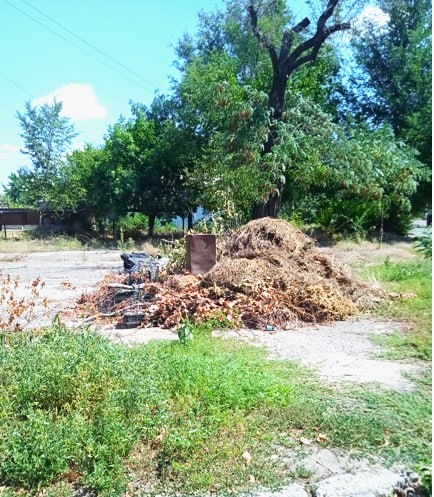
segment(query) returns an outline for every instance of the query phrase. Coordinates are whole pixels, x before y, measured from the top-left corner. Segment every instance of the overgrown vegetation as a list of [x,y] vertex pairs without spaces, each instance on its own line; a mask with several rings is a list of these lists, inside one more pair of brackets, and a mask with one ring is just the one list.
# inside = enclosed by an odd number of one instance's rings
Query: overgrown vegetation
[[432,228],[430,227],[425,230],[425,231],[421,237],[415,242],[415,249],[420,253],[427,259],[432,259]]
[[[417,391],[404,393],[354,387],[337,390],[320,384],[313,373],[292,363],[267,359],[264,351],[227,339],[212,338],[210,331],[218,322],[201,324],[185,323],[179,341],[160,342],[129,348],[114,344],[87,330],[71,333],[58,321],[48,330],[4,335],[0,349],[0,425],[0,483],[7,486],[3,495],[25,495],[45,487],[46,495],[71,497],[71,481],[89,486],[103,496],[121,495],[129,480],[147,482],[147,490],[133,495],[164,491],[247,490],[257,485],[274,486],[284,484],[289,473],[298,474],[279,454],[299,451],[302,443],[352,451],[353,455],[374,454],[390,462],[399,461],[418,469],[429,486],[431,423],[430,378],[420,378]],[[388,281],[395,292],[415,292],[415,298],[392,302],[381,309],[382,314],[406,319],[410,326],[406,347],[395,348],[396,354],[429,360],[430,266],[426,260],[402,264],[387,261],[373,272],[378,279]],[[406,354],[405,349],[411,349],[416,353]]]
[[[221,316],[199,325],[187,320],[179,330],[179,341],[155,343],[129,348],[114,344],[86,329],[72,333],[57,320],[50,329],[31,332],[16,331],[19,327],[3,326],[0,345],[0,490],[2,497],[30,496],[73,497],[73,485],[87,485],[101,496],[120,496],[131,481],[141,482],[140,491],[130,487],[128,493],[134,497],[163,492],[228,491],[251,490],[257,485],[275,487],[306,473],[302,466],[287,459],[290,454],[301,461],[302,444],[352,452],[356,457],[369,454],[384,458],[385,465],[398,461],[418,471],[428,492],[431,484],[431,379],[429,373],[414,380],[418,390],[404,393],[369,387],[331,388],[320,383],[314,373],[295,364],[267,359],[265,351],[227,339],[212,338],[211,331],[217,327],[231,325]],[[427,368],[431,359],[431,323],[432,271],[430,259],[418,257],[405,263],[386,259],[381,265],[369,267],[363,276],[379,281],[400,298],[386,302],[376,310],[381,316],[401,320],[404,325],[380,340],[388,358],[425,361]],[[17,298],[18,311],[24,311],[29,300],[21,301]],[[35,282],[35,293],[41,283]],[[3,292],[6,305],[9,296]],[[2,316],[9,312],[4,306]]]
[[416,358],[426,360],[432,360],[432,260],[420,260],[403,263],[396,263],[386,259],[382,265],[369,270],[370,275],[385,283],[391,292],[395,292],[398,296],[402,295],[406,298],[386,301],[376,310],[379,314],[389,316],[396,320],[402,320],[406,325],[404,331],[398,331],[375,339],[378,343],[388,346],[387,356],[391,358]]

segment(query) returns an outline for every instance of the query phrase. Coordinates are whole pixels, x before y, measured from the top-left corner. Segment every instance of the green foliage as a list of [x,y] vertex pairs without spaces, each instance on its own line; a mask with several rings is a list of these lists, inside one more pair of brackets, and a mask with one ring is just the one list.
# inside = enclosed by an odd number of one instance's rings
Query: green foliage
[[386,300],[376,311],[381,315],[403,320],[409,323],[407,331],[399,331],[383,337],[375,338],[378,343],[390,349],[386,353],[387,357],[396,358],[408,357],[426,360],[431,360],[432,354],[432,269],[431,260],[414,261],[405,263],[396,263],[386,259],[383,265],[369,269],[369,277],[385,282],[389,291],[393,292],[398,296],[402,295],[402,298]]
[[72,469],[83,475],[83,479],[104,495],[112,495],[113,490],[122,487],[124,469],[123,460],[135,444],[141,417],[148,413],[144,399],[152,405],[157,397],[132,376],[134,360],[129,364],[125,351],[110,344],[98,336],[85,332],[71,334],[58,322],[52,329],[38,334],[8,336],[0,351],[0,361],[2,365],[1,387],[2,405],[0,416],[3,429],[0,439],[0,479],[7,484],[31,488],[43,486],[57,479],[68,469]]
[[[115,237],[126,230],[124,218],[133,211],[147,216],[146,226],[151,236],[157,229],[159,220],[163,223],[178,215],[189,220],[199,205],[211,213],[225,231],[250,220],[253,206],[262,205],[271,197],[277,196],[285,214],[318,225],[330,233],[351,232],[363,237],[382,227],[403,234],[408,230],[413,200],[421,184],[430,184],[430,172],[418,162],[414,151],[404,146],[404,142],[412,144],[421,153],[420,158],[427,163],[424,144],[429,134],[426,127],[429,104],[422,108],[420,102],[429,102],[427,78],[431,73],[428,55],[426,0],[420,0],[411,5],[401,5],[401,0],[384,0],[381,7],[392,16],[387,29],[361,31],[357,42],[358,58],[368,72],[372,69],[370,106],[383,109],[377,123],[366,107],[356,115],[366,117],[367,126],[336,125],[334,97],[339,87],[336,82],[337,58],[334,46],[324,46],[315,62],[298,66],[288,80],[283,118],[274,123],[271,92],[274,77],[272,59],[253,33],[247,2],[227,1],[221,12],[200,14],[198,31],[194,37],[186,35],[177,46],[180,80],[174,83],[172,97],[157,96],[149,108],[139,103],[131,103],[131,119],[121,118],[110,127],[100,148],[87,146],[63,159],[74,133],[67,119],[60,117],[61,103],[34,109],[28,102],[24,114],[17,114],[24,131],[25,151],[32,158],[34,169],[23,168],[12,175],[7,195],[11,201],[31,206],[42,199],[41,207],[86,211],[100,233],[109,228]],[[283,1],[276,1],[257,2],[258,29],[278,49],[284,32],[291,33],[293,47],[310,36],[309,30],[291,31],[298,21]],[[379,52],[389,64],[385,71],[371,55],[377,44]],[[391,96],[393,85],[402,89],[396,102]],[[402,58],[406,70],[390,72]],[[400,6],[413,15],[399,16]]]
[[[197,46],[191,38],[180,46],[184,51],[183,78],[177,88],[182,104],[183,119],[199,132],[204,142],[201,156],[196,160],[194,169],[187,173],[191,184],[199,193],[198,200],[208,211],[216,214],[227,225],[244,223],[251,218],[253,204],[266,202],[270,195],[278,194],[287,212],[321,226],[329,232],[349,232],[364,236],[382,227],[403,234],[409,230],[411,215],[411,200],[419,183],[429,181],[429,172],[415,159],[415,152],[396,140],[389,126],[383,126],[374,130],[359,126],[337,126],[325,109],[333,111],[325,96],[330,89],[336,68],[336,60],[331,49],[311,67],[303,66],[295,72],[285,96],[285,112],[281,122],[271,123],[268,93],[270,89],[272,70],[266,53],[257,45],[243,5],[228,2],[227,9],[219,16],[204,16]],[[282,5],[272,4],[260,6],[258,20],[261,31],[275,43],[280,43],[275,34],[294,21]],[[273,125],[278,138],[270,153],[264,154],[263,146]]]
[[362,109],[368,117],[378,122],[387,122],[391,124],[397,136],[418,150],[424,163],[429,164],[431,160],[431,116],[432,106],[431,83],[432,71],[431,48],[431,2],[424,0],[409,2],[401,0],[381,0],[378,6],[390,17],[387,25],[381,28],[371,22],[361,27],[360,32],[354,40],[357,61],[369,76],[365,89],[361,94]]
[[[100,336],[86,331],[70,333],[58,321],[50,330],[6,336],[0,347],[1,374],[0,379],[0,480],[8,486],[36,489],[55,483],[46,493],[51,496],[66,475],[72,474],[103,496],[122,495],[128,475],[125,471],[135,471],[130,454],[134,452],[138,471],[156,480],[155,491],[206,491],[212,483],[223,489],[251,489],[248,476],[252,474],[265,486],[284,483],[288,473],[283,464],[272,462],[270,456],[278,445],[290,448],[299,447],[293,433],[313,439],[321,432],[327,435],[330,446],[387,456],[393,460],[420,462],[429,452],[422,441],[430,440],[430,395],[422,388],[416,392],[402,393],[352,389],[337,390],[321,386],[313,374],[294,364],[268,360],[263,350],[230,340],[212,338],[210,331],[215,323],[185,324],[193,333],[193,340],[156,342],[132,348],[111,344]],[[245,450],[254,455],[252,461],[247,467],[243,458]]]
[[162,244],[161,248],[161,252],[169,259],[169,264],[163,269],[169,274],[175,274],[179,273],[186,268],[186,241],[185,237],[184,237],[171,241],[166,241]]
[[101,165],[104,160],[104,150],[100,147],[94,147],[91,145],[86,145],[83,150],[74,150],[67,158],[66,162],[59,172],[62,188],[58,188],[58,194],[65,206],[70,208],[75,211],[81,208],[85,208],[97,215],[100,213],[100,206],[104,188],[104,178],[99,174]]
[[225,54],[215,53],[207,58],[205,71],[203,60],[197,59],[190,64],[185,77],[178,90],[185,104],[183,111],[186,119],[194,119],[191,125],[200,129],[207,144],[203,146],[201,157],[196,160],[194,169],[186,172],[190,184],[194,190],[199,192],[198,201],[206,210],[221,212],[223,216],[230,217],[233,210],[244,220],[249,219],[252,201],[258,194],[258,186],[264,181],[259,174],[260,145],[267,133],[268,112],[266,106],[266,95],[251,87],[241,84],[236,80],[233,60]]
[[424,234],[416,240],[415,245],[415,249],[420,253],[426,258],[432,259],[432,228],[430,228],[425,230]]
[[196,337],[210,337],[213,331],[221,329],[231,329],[233,325],[221,311],[217,311],[202,321],[198,322],[193,322],[187,319],[183,321],[182,325],[177,330],[178,338],[183,345],[186,345]]
[[186,345],[190,340],[194,339],[194,326],[191,322],[187,321],[186,321],[182,323],[182,324],[177,330],[178,337],[180,341],[183,345]]
[[[349,70],[347,79],[346,102],[343,108],[345,113],[350,113],[375,126],[386,123],[391,125],[397,137],[419,152],[419,160],[430,168],[432,161],[432,94],[431,90],[432,76],[432,6],[430,0],[418,0],[409,2],[404,0],[381,0],[378,5],[389,19],[386,25],[379,26],[375,20],[366,21],[357,28],[353,40],[353,51],[356,66]],[[423,181],[413,199],[415,213],[425,210],[432,203],[431,194],[432,181]]]
[[428,457],[420,462],[415,466],[415,470],[420,477],[421,484],[422,488],[426,493],[427,496],[430,497],[432,496],[432,460]]
[[111,128],[105,140],[104,151],[104,160],[99,163],[94,175],[94,180],[100,194],[99,200],[100,212],[116,222],[128,212],[137,212],[145,214],[148,218],[147,225],[149,234],[153,236],[157,217],[168,220],[178,214],[184,216],[195,209],[188,191],[184,186],[183,175],[184,168],[190,163],[189,150],[191,138],[185,128],[177,125],[173,115],[172,103],[168,100],[156,99],[149,110],[139,104],[132,104],[131,109],[133,117],[128,120],[122,118]]
[[69,119],[61,116],[62,104],[58,102],[32,107],[29,100],[25,105],[25,113],[16,112],[22,131],[21,137],[25,140],[22,152],[31,158],[33,169],[23,167],[9,177],[10,182],[6,190],[12,200],[23,205],[38,206],[43,210],[50,209],[62,211],[65,207],[62,201],[58,196],[60,185],[59,171],[64,163],[64,157],[72,142],[73,138],[77,135]]
[[401,332],[393,332],[385,336],[375,337],[374,342],[379,345],[386,348],[386,352],[378,354],[378,357],[383,357],[390,360],[399,360],[404,357],[414,359],[429,361],[432,359],[432,341],[420,329],[418,333],[410,333],[404,334]]
[[148,224],[148,220],[145,214],[141,213],[131,213],[120,219],[119,224],[119,228],[123,230],[123,231],[146,230]]
[[396,263],[387,258],[381,268],[378,268],[378,272],[379,276],[382,281],[402,283],[400,282],[415,282],[420,281],[421,277],[423,281],[430,280],[432,272],[430,263],[427,261],[420,262]]
[[275,147],[274,156],[284,164],[287,188],[283,201],[290,204],[292,213],[318,225],[330,233],[341,232],[355,232],[362,236],[383,225],[394,232],[407,233],[411,219],[411,206],[410,199],[416,190],[418,183],[429,178],[430,171],[415,158],[414,151],[396,140],[390,127],[385,126],[374,131],[355,126],[347,128],[334,124],[329,116],[314,104],[297,95],[291,94],[291,104],[281,124],[279,143]]
[[[276,109],[270,108],[270,94],[273,77],[273,67],[266,50],[261,47],[252,29],[247,3],[229,1],[226,5],[226,10],[215,15],[202,14],[197,40],[187,36],[178,44],[178,55],[185,61],[182,66],[183,78],[176,88],[182,103],[182,117],[202,138],[204,144],[200,158],[196,160],[194,170],[189,173],[190,184],[199,192],[199,203],[209,211],[218,213],[222,219],[237,217],[240,223],[251,219],[253,205],[264,202],[273,194],[282,195],[286,163],[285,157],[280,157],[280,152],[264,155],[264,145],[268,140],[271,130],[278,127],[269,119]],[[305,96],[323,104],[330,101],[326,87],[336,69],[336,60],[330,48],[324,58],[305,69],[295,72],[290,81],[296,92],[301,91]],[[297,23],[284,2],[267,2],[258,4],[258,26],[270,42],[280,47],[282,31],[290,29]],[[294,44],[303,41],[303,35],[292,33]],[[291,110],[291,100],[285,104]]]

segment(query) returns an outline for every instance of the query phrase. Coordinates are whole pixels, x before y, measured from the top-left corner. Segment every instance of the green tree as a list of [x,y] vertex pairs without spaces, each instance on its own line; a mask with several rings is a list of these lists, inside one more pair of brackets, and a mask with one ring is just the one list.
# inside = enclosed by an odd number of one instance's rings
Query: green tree
[[178,101],[174,98],[168,98],[162,95],[155,98],[147,114],[148,119],[154,123],[156,135],[156,140],[153,158],[154,164],[158,165],[163,182],[163,187],[160,191],[160,195],[165,195],[160,201],[164,211],[164,216],[168,219],[178,216],[188,221],[188,229],[193,229],[193,215],[197,208],[197,189],[187,182],[188,171],[192,170],[194,163],[199,152],[199,144],[198,137],[188,125],[182,120]]
[[67,156],[67,162],[59,169],[59,180],[58,184],[61,185],[58,192],[59,198],[63,197],[63,203],[74,212],[81,212],[86,216],[89,221],[93,217],[102,230],[103,223],[106,217],[102,204],[102,195],[106,193],[102,185],[103,180],[99,175],[105,157],[103,148],[87,144],[80,150],[75,150]]
[[[249,5],[250,24],[255,35],[262,47],[267,50],[272,64],[272,81],[270,90],[268,94],[268,106],[270,110],[271,120],[267,139],[264,144],[262,152],[263,157],[271,153],[278,138],[278,123],[282,120],[285,107],[285,96],[291,75],[301,66],[315,61],[321,48],[329,36],[336,32],[351,28],[349,23],[335,22],[328,26],[339,0],[329,0],[325,9],[316,22],[316,28],[312,34],[303,39],[298,38],[299,34],[308,28],[310,21],[307,17],[290,28],[284,27],[279,49],[272,39],[260,25],[258,20],[259,6]],[[279,211],[284,184],[278,178],[274,189],[270,192],[267,200],[256,204],[254,212],[254,218],[266,216],[276,217]]]
[[267,98],[266,94],[248,85],[240,85],[235,77],[233,60],[226,53],[216,52],[208,57],[205,72],[202,60],[197,58],[189,64],[187,75],[177,88],[183,103],[181,110],[182,120],[194,131],[196,147],[200,152],[194,161],[194,168],[186,172],[190,185],[197,194],[198,203],[207,210],[220,213],[229,222],[236,212],[239,222],[250,219],[252,202],[258,198],[262,191],[263,183],[269,178],[258,168],[262,141],[267,137],[268,121]]
[[8,178],[9,181],[5,188],[6,194],[14,204],[24,207],[35,208],[35,207],[40,199],[40,195],[35,195],[34,182],[34,174],[32,170],[24,166],[19,168],[16,172],[11,173]]
[[190,130],[180,125],[173,102],[163,97],[157,97],[150,108],[138,103],[131,103],[132,117],[128,119],[120,118],[116,124],[109,129],[104,145],[104,153],[94,172],[93,181],[95,197],[97,201],[99,218],[104,213],[114,223],[129,212],[139,212],[147,215],[149,235],[153,235],[157,218],[164,220],[171,219],[175,216],[188,217],[195,209],[191,188],[185,185],[185,171],[191,164],[194,147],[191,143],[194,138]]
[[[307,222],[316,224],[329,233],[350,232],[364,236],[371,232],[381,234],[385,230],[406,234],[410,228],[411,216],[411,198],[420,182],[428,179],[429,171],[416,157],[417,152],[395,138],[393,131],[387,124],[372,131],[363,126],[343,127],[333,122],[328,115],[308,101],[293,104],[292,110],[281,125],[280,134],[283,138],[275,147],[276,154],[287,166],[286,178],[291,185],[285,192],[283,207],[286,214],[300,218]],[[293,101],[301,97],[293,95]]]
[[97,162],[91,180],[92,189],[95,199],[96,212],[98,219],[109,221],[113,229],[113,236],[116,236],[116,227],[119,220],[129,212],[136,210],[133,197],[135,186],[135,178],[137,163],[140,159],[138,150],[130,129],[130,122],[121,116],[114,126],[110,126],[104,140],[102,153]]
[[[197,41],[190,37],[184,37],[177,48],[183,77],[178,87],[178,94],[184,105],[185,119],[202,137],[206,145],[198,171],[207,172],[207,163],[218,155],[221,166],[217,177],[218,181],[213,183],[205,176],[203,183],[207,190],[217,190],[221,193],[237,191],[239,199],[244,189],[245,199],[240,207],[245,217],[246,203],[250,201],[250,217],[254,206],[253,216],[277,215],[284,186],[282,181],[283,171],[278,169],[279,163],[271,151],[278,140],[278,124],[283,118],[287,85],[298,83],[313,94],[326,78],[325,66],[314,65],[321,47],[331,34],[349,27],[348,23],[330,22],[338,0],[330,0],[325,10],[319,17],[315,28],[311,33],[308,29],[310,21],[306,18],[297,24],[283,1],[249,2],[228,1],[226,12],[213,15],[202,14]],[[298,70],[307,64],[313,65],[311,72]],[[324,98],[324,93],[316,91],[316,98]],[[317,77],[317,84],[308,84]],[[299,83],[304,79],[306,84]]]
[[[431,2],[427,0],[380,0],[378,5],[389,18],[385,25],[379,26],[375,20],[365,21],[359,28],[353,40],[356,61],[363,74],[357,73],[358,80],[354,77],[350,80],[349,97],[350,109],[355,114],[375,125],[387,123],[391,125],[396,136],[418,151],[422,162],[431,168],[432,160],[432,15]],[[431,196],[427,190],[429,200]]]
[[29,156],[32,163],[32,168],[20,168],[17,173],[13,173],[9,178],[10,182],[7,190],[14,201],[33,206],[38,204],[42,212],[48,208],[55,210],[64,210],[63,199],[58,198],[59,186],[59,170],[65,162],[66,154],[70,147],[73,139],[77,135],[69,118],[61,116],[62,104],[54,101],[53,105],[34,106],[28,101],[25,105],[25,113],[16,112],[22,132],[21,136],[25,142],[21,153]]

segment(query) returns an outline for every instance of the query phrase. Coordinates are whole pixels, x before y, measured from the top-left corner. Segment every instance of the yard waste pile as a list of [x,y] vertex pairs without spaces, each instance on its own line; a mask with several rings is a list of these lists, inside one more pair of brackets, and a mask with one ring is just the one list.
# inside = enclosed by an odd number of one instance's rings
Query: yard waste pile
[[304,323],[325,323],[344,319],[359,312],[366,303],[370,290],[367,285],[359,281],[346,269],[318,249],[313,239],[291,224],[281,219],[263,218],[244,225],[229,238],[216,265],[202,277],[189,274],[160,274],[156,282],[138,273],[119,277],[108,276],[100,285],[94,295],[81,296],[79,306],[88,313],[101,311],[100,317],[115,320],[119,326],[157,326],[167,328],[177,327],[186,319],[197,322],[213,318],[234,327],[291,329]]

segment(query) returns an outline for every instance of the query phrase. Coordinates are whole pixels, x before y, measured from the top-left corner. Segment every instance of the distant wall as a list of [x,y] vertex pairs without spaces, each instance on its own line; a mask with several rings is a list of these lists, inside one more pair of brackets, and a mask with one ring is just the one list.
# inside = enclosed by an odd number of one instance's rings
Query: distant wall
[[21,226],[30,225],[39,225],[39,211],[32,209],[0,209],[0,227],[10,226],[17,225]]

